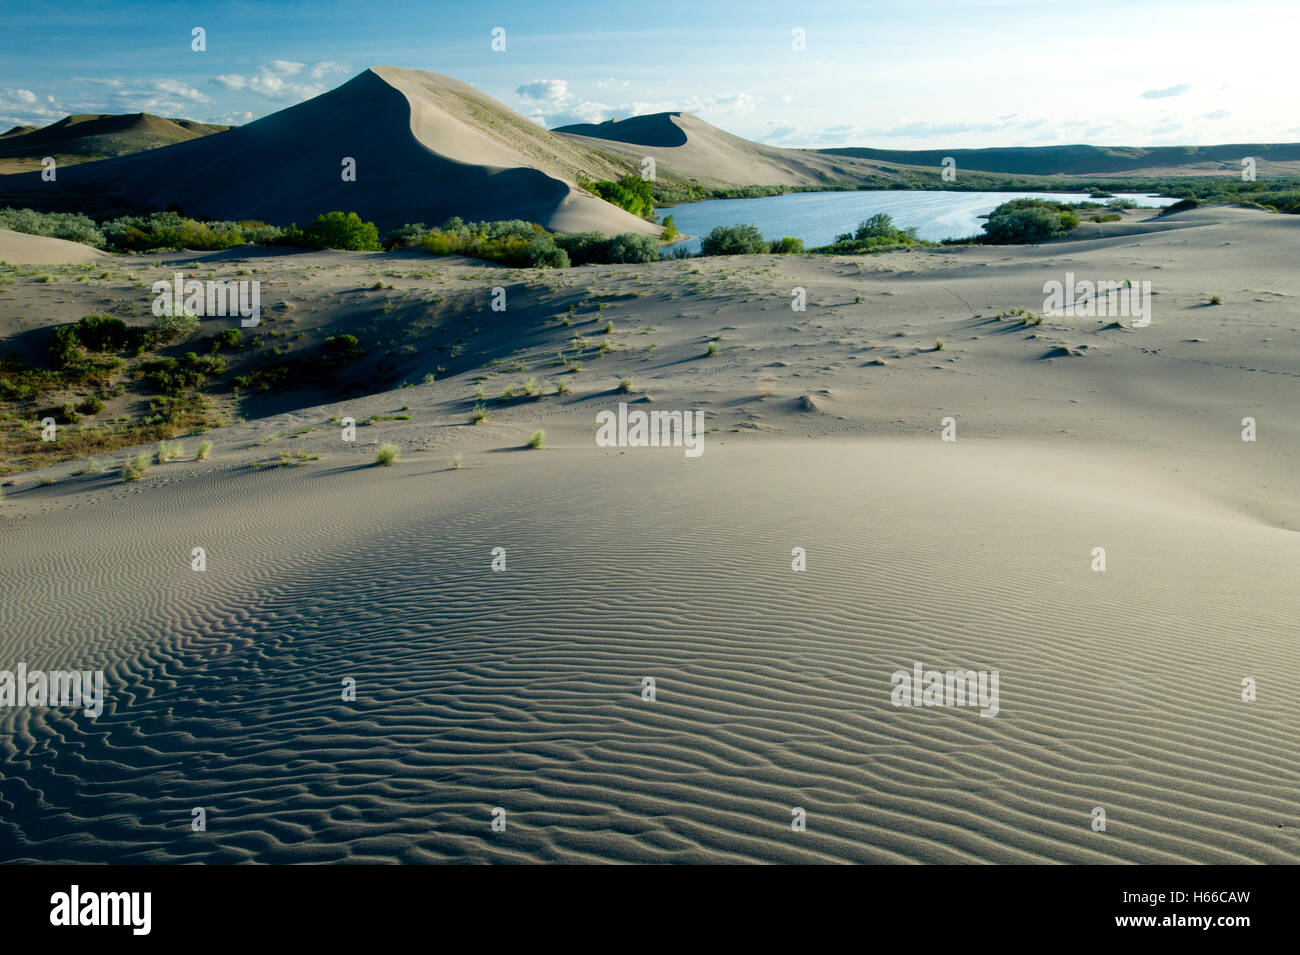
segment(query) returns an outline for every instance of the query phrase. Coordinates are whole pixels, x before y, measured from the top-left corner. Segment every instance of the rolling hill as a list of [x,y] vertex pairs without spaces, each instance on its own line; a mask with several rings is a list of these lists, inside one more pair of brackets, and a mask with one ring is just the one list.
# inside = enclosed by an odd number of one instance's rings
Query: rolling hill
[[227,130],[229,126],[201,123],[183,118],[169,119],[147,113],[129,114],[83,114],[71,115],[43,128],[24,126],[15,127],[0,137],[0,174],[22,172],[41,168],[42,157],[53,156],[60,167],[141,152],[195,139]]

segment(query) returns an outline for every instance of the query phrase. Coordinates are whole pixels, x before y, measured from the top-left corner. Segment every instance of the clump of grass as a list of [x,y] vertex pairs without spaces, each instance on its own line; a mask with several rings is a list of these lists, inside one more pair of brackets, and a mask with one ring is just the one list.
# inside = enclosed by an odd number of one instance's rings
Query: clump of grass
[[944,347],[944,342],[940,339],[936,339],[934,350],[937,351],[942,351]]
[[481,402],[485,396],[485,390],[482,383],[475,383],[473,390],[473,397]]
[[1220,305],[1224,302],[1221,295],[1214,295],[1209,297],[1209,304],[1214,305]]
[[52,486],[55,482],[55,478],[51,475],[44,475],[39,479],[39,483],[44,486]]
[[571,390],[570,386],[567,381],[563,379],[559,379],[556,383],[557,394],[568,394]]
[[608,335],[613,333],[614,329],[614,324],[612,320],[606,322],[603,330],[604,334]]
[[479,425],[486,421],[487,417],[485,409],[482,404],[477,404],[471,414],[470,423],[474,425]]
[[717,341],[710,341],[707,346],[706,353],[706,357],[712,357],[716,355],[717,351]]
[[500,399],[503,402],[512,400],[515,395],[515,386],[511,385],[507,385],[504,389]]
[[396,444],[388,443],[381,445],[377,453],[374,463],[376,465],[389,466],[398,459],[399,449]]
[[453,456],[451,467],[453,469],[461,469],[463,466],[463,454],[458,453]]
[[633,379],[626,379],[621,379],[618,385],[618,391],[621,393],[632,393],[635,386]]
[[199,443],[196,460],[201,461],[206,460],[212,447],[212,442],[209,440],[204,440]]
[[523,391],[526,396],[533,397],[537,396],[540,390],[536,377],[529,377],[524,383],[522,387]]
[[123,462],[121,470],[121,479],[123,483],[129,483],[140,479],[148,470],[150,463],[149,454],[142,452],[135,455],[127,457]]
[[161,464],[177,458],[183,453],[184,447],[183,443],[163,440],[158,443],[156,454],[158,463]]
[[540,429],[535,431],[528,441],[527,446],[533,449],[540,449],[543,445],[545,434],[544,430]]

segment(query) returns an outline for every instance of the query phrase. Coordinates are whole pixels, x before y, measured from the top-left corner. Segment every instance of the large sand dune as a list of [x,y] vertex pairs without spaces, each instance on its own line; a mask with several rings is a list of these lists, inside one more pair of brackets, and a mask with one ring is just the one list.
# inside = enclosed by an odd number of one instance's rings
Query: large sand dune
[[[401,376],[434,382],[321,405],[304,393],[290,411],[212,431],[213,457],[156,466],[135,485],[67,464],[21,477],[0,504],[0,666],[103,667],[109,698],[97,722],[61,709],[0,710],[0,858],[29,861],[623,861],[1300,863],[1300,713],[1295,704],[1300,428],[1293,410],[1300,373],[1300,218],[1214,207],[1151,220],[1131,211],[1114,234],[1025,248],[959,247],[870,257],[738,257],[538,273],[421,257],[340,253],[199,255],[200,269],[255,269],[267,294],[264,333],[353,329],[371,343],[389,326],[411,344]],[[1042,284],[1066,275],[1153,282],[1153,322],[1144,329],[1076,315],[1026,325],[999,312],[1043,308]],[[705,450],[595,447],[595,414],[622,401],[647,409],[706,411]],[[1000,712],[892,706],[891,672],[923,666],[999,671]],[[121,262],[119,285],[13,282],[7,309],[38,322],[52,291],[87,312],[191,258],[157,255]],[[575,375],[554,361],[575,334],[614,345]],[[528,374],[571,387],[535,400],[493,400]],[[478,378],[487,376],[487,423],[466,424]],[[330,416],[374,416],[350,446]],[[377,442],[404,449],[395,467],[369,468]],[[496,284],[516,303],[492,320],[482,305]],[[264,466],[281,451],[321,455],[300,468]],[[207,548],[208,570],[190,571],[194,546]],[[1242,417],[1258,421],[1258,441],[1241,441]],[[791,571],[792,548],[807,548],[807,571]],[[807,290],[807,312],[790,310],[792,288]],[[807,810],[807,832],[791,831],[792,808]],[[945,416],[956,418],[958,441],[939,438]],[[207,832],[190,830],[195,807],[207,809]],[[1242,701],[1242,679],[1258,681],[1258,700]],[[494,807],[507,810],[507,831],[490,829]],[[1106,572],[1092,570],[1094,547],[1107,550]],[[356,702],[340,699],[343,679],[356,680]],[[506,570],[490,569],[495,547],[507,549]],[[643,678],[656,680],[657,700],[642,700]],[[541,426],[547,449],[522,449]]]
[[[411,222],[439,223],[456,214],[468,219],[526,219],[556,230],[657,234],[655,226],[576,188],[577,175],[602,176],[618,172],[607,161],[539,127],[468,86],[438,74],[376,66],[328,93],[247,125],[169,147],[60,170],[56,183],[42,182],[36,173],[0,179],[0,192],[16,205],[33,202],[81,211],[111,205],[156,208],[179,207],[188,214],[227,219],[258,219],[279,224],[307,223],[319,213],[335,209],[355,211],[387,230]],[[355,159],[356,181],[343,181],[343,159]]]

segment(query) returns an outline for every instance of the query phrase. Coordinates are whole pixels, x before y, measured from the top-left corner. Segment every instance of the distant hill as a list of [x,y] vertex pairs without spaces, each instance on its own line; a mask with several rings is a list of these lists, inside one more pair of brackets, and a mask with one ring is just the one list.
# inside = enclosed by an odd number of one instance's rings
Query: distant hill
[[600,123],[562,126],[553,131],[637,163],[647,155],[656,161],[656,177],[668,182],[693,182],[706,187],[736,187],[752,185],[811,185],[845,183],[879,186],[915,181],[918,176],[935,176],[944,157],[953,157],[959,171],[1023,177],[1097,177],[1192,176],[1240,172],[1242,157],[1255,157],[1258,172],[1285,175],[1300,175],[1300,143],[1157,147],[1103,147],[1083,145],[976,149],[890,150],[856,147],[818,149],[789,149],[753,142],[725,132],[688,112],[665,112]]
[[1086,145],[936,150],[887,150],[855,147],[820,149],[819,153],[925,167],[938,166],[944,157],[953,157],[958,169],[1018,175],[1106,176],[1191,175],[1217,174],[1227,171],[1240,171],[1242,158],[1249,156],[1257,159],[1257,168],[1265,167],[1289,174],[1300,173],[1300,143],[1283,144],[1231,144],[1208,146],[1129,147],[1103,147]]
[[[55,183],[43,183],[35,173],[0,177],[0,201],[13,205],[95,212],[175,207],[187,214],[211,218],[307,224],[319,213],[334,210],[355,211],[385,230],[416,221],[433,225],[457,215],[467,219],[525,219],[555,230],[657,235],[661,229],[577,187],[578,178],[602,179],[626,173],[626,168],[573,139],[556,135],[464,83],[435,73],[384,66],[368,69],[336,89],[243,126],[155,149],[60,169]],[[342,179],[344,157],[355,159],[355,182]]]
[[39,169],[44,156],[53,156],[61,167],[78,163],[131,154],[162,147],[227,130],[229,126],[200,123],[187,119],[169,119],[147,113],[129,114],[73,114],[45,127],[17,126],[0,137],[0,174]]

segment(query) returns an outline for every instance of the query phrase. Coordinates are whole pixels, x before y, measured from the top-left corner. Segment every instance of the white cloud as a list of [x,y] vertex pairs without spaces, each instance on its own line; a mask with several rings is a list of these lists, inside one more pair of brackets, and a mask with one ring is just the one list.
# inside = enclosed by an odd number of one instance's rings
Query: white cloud
[[1169,88],[1148,90],[1142,93],[1141,97],[1147,99],[1155,99],[1173,97],[1182,95],[1189,91],[1191,87],[1191,83],[1183,83]]
[[344,65],[335,61],[320,61],[308,68],[307,64],[284,60],[274,60],[261,66],[255,74],[225,74],[214,77],[213,82],[230,91],[248,91],[273,99],[287,99],[306,100],[325,92],[325,87],[315,82],[300,82],[292,79],[305,71],[310,79],[317,80],[329,74],[347,69]]
[[318,80],[330,74],[335,73],[347,72],[348,68],[346,64],[335,61],[320,61],[312,66],[309,72],[310,79]]
[[558,106],[572,98],[566,81],[558,79],[532,81],[521,85],[515,89],[516,94],[527,99],[541,102]]

